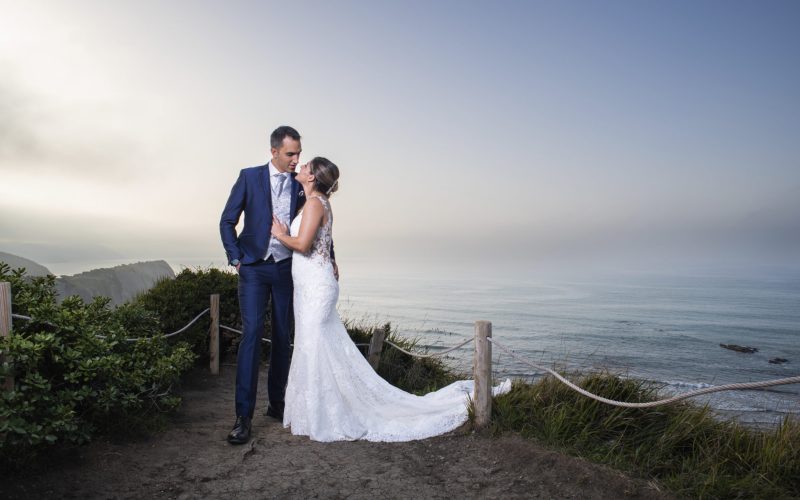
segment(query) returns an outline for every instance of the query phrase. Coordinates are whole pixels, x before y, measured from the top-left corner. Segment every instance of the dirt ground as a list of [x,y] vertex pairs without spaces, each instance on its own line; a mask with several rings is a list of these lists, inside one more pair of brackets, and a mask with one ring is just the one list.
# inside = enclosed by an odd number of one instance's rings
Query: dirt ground
[[[219,377],[199,370],[189,376],[182,390],[184,401],[168,430],[147,438],[122,442],[97,441],[81,449],[76,455],[30,477],[5,477],[0,484],[0,498],[168,498],[172,499],[207,498],[504,498],[649,499],[670,497],[644,481],[628,478],[616,471],[548,450],[517,436],[493,438],[463,430],[428,440],[405,443],[380,443],[358,442],[318,443],[293,435],[278,422],[262,415],[255,416],[252,442],[242,446],[230,446],[225,438],[233,422],[234,366],[223,366]],[[264,372],[258,389],[265,394]]]

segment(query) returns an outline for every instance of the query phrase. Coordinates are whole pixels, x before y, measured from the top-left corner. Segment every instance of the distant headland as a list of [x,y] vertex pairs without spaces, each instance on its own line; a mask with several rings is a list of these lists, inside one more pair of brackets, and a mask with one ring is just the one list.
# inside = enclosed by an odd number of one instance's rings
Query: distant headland
[[[165,278],[175,278],[174,272],[167,262],[163,260],[157,260],[115,266],[113,267],[96,269],[69,276],[61,276],[56,278],[56,288],[60,299],[75,294],[89,302],[95,296],[110,297],[112,305],[118,305],[130,300],[140,293],[150,289],[159,280]],[[27,276],[44,276],[52,274],[46,267],[26,258],[0,251],[0,262],[6,262],[12,269],[25,268]]]

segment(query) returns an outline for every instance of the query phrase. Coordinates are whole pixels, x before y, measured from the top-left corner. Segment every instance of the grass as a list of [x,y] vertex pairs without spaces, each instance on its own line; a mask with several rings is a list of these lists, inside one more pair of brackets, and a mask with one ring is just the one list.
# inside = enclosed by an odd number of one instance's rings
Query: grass
[[[678,495],[695,498],[800,498],[800,421],[787,419],[773,431],[758,431],[744,427],[735,422],[715,419],[708,407],[699,407],[686,402],[648,409],[632,409],[610,406],[580,395],[550,376],[535,383],[515,382],[510,393],[494,398],[491,431],[496,435],[505,432],[515,432],[567,453],[612,466],[641,477],[651,478]],[[601,373],[578,377],[580,386],[593,393],[617,400],[639,402],[658,400],[656,390],[648,383]]]

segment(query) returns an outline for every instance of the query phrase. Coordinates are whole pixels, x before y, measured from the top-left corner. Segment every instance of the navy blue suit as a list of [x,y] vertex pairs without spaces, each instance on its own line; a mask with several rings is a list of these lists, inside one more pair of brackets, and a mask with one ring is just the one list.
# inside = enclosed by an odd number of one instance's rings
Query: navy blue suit
[[[291,271],[291,257],[279,262],[265,261],[269,243],[273,212],[269,170],[267,165],[242,169],[231,191],[220,220],[220,233],[229,263],[235,260],[240,261],[239,276],[239,299],[243,330],[242,339],[238,349],[236,388],[236,415],[252,418],[256,400],[261,344],[268,302],[272,304],[271,311],[272,339],[268,377],[268,393],[270,404],[282,411],[290,360],[290,332],[293,289]],[[292,178],[290,182],[291,190],[290,218],[294,217],[305,201],[301,185]],[[237,236],[236,227],[243,212],[245,226]]]

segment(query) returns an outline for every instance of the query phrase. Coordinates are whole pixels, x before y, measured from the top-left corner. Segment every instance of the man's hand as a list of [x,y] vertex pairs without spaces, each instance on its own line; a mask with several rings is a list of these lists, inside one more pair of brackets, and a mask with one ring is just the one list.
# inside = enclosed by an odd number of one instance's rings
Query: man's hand
[[238,273],[241,266],[241,263],[237,263],[236,267],[237,273]]
[[333,268],[333,272],[336,280],[338,281],[339,279],[339,272],[338,267],[335,261],[332,261]]

